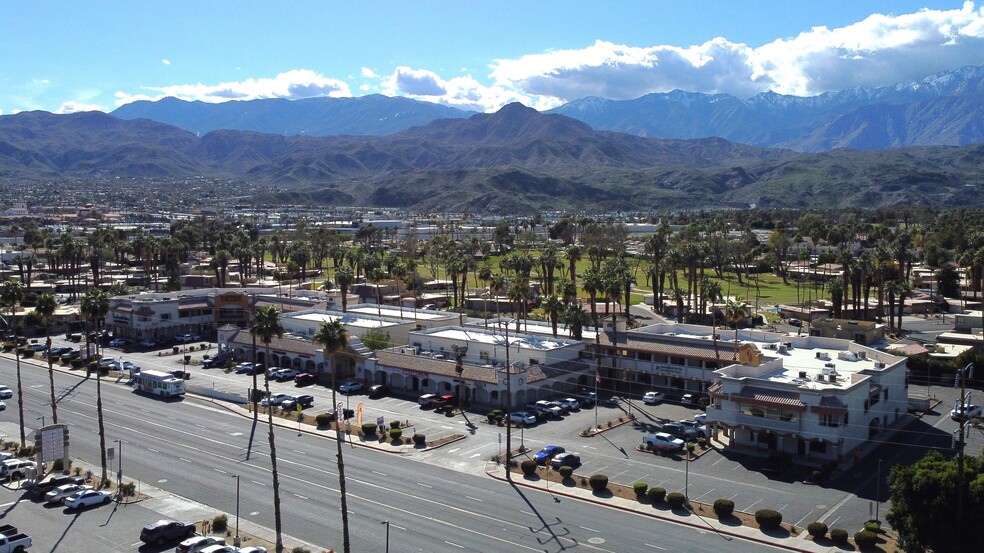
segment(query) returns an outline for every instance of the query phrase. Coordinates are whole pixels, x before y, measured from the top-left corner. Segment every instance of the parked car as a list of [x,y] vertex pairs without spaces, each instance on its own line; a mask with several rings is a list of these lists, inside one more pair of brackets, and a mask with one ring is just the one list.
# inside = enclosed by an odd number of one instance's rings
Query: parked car
[[4,479],[11,478],[17,480],[22,479],[29,474],[33,474],[36,469],[35,461],[14,458],[4,461],[0,465],[0,478]]
[[537,452],[534,456],[534,460],[539,464],[545,464],[557,455],[566,452],[565,448],[561,446],[551,445],[547,445]]
[[692,429],[696,431],[698,437],[706,438],[708,435],[708,431],[707,426],[695,420],[679,420],[679,424]]
[[12,390],[8,386],[4,385],[0,385],[0,399],[8,399],[12,398],[13,394]]
[[6,404],[4,401],[0,400],[0,411],[2,411],[6,410]]
[[951,419],[955,421],[960,422],[971,419],[982,417],[982,408],[980,405],[966,404],[961,405],[956,405],[951,411]]
[[202,340],[200,335],[191,333],[182,334],[175,337],[175,340],[182,343],[185,343]]
[[549,404],[560,409],[562,415],[568,415],[570,412],[570,408],[566,404],[559,401],[550,401]]
[[270,405],[277,406],[281,405],[284,401],[296,399],[289,394],[283,393],[275,393],[268,397],[261,400],[261,405],[266,406]]
[[685,445],[684,441],[669,434],[664,432],[660,432],[643,435],[643,443],[656,451],[664,453],[672,453],[681,451]]
[[313,405],[315,398],[311,395],[303,395],[282,401],[280,405],[282,409],[289,410],[296,410],[298,405],[300,405],[302,409],[311,407]]
[[697,431],[694,429],[675,422],[670,422],[662,424],[661,431],[682,439],[686,441],[694,441],[697,437]]
[[275,380],[282,382],[293,380],[297,375],[298,371],[291,369],[282,369],[276,372]]
[[267,553],[267,549],[263,547],[252,546],[250,547],[240,548],[237,553]]
[[140,540],[145,543],[152,543],[159,546],[164,544],[165,542],[180,539],[185,539],[195,535],[196,531],[196,523],[189,521],[178,521],[166,519],[162,519],[143,527],[140,534]]
[[528,426],[536,424],[537,420],[535,416],[525,411],[518,411],[510,414],[510,419],[513,424],[519,425]]
[[597,394],[594,392],[582,392],[578,400],[580,404],[583,408],[593,408],[597,403]]
[[208,368],[221,367],[228,361],[233,358],[233,354],[227,350],[223,350],[212,356],[202,361],[202,367]]
[[69,509],[79,509],[90,506],[107,504],[112,501],[113,491],[89,489],[78,492],[64,499],[65,506]]
[[663,401],[665,397],[663,393],[658,391],[649,391],[644,394],[643,399],[643,403],[647,405],[654,405],[658,403]]
[[67,498],[79,492],[93,489],[92,486],[72,483],[59,486],[47,492],[44,496],[45,501],[48,503],[61,503]]
[[237,374],[251,374],[253,370],[253,363],[249,362],[243,362],[236,365],[234,372]]
[[222,544],[215,544],[206,547],[200,550],[200,553],[239,553],[241,550],[233,546]]
[[109,346],[115,348],[124,347],[130,344],[132,342],[126,339],[120,338],[115,338],[109,342]]
[[157,345],[155,341],[151,339],[143,339],[138,342],[138,345],[144,348],[151,348],[156,346]]
[[581,465],[581,460],[578,454],[571,452],[564,452],[558,454],[551,459],[551,468],[558,469],[563,466],[569,466],[573,468],[576,468]]
[[389,391],[388,387],[382,384],[377,384],[370,387],[368,393],[368,397],[372,399],[380,398],[385,396]]
[[566,406],[569,411],[580,411],[580,403],[574,398],[567,397],[556,401],[561,405]]
[[526,404],[525,409],[528,413],[532,414],[536,417],[538,421],[546,421],[553,417],[553,412],[547,408],[537,405],[535,401],[530,403]]
[[66,475],[59,475],[38,483],[33,484],[29,487],[31,494],[38,496],[42,496],[48,492],[62,486],[71,484],[80,485],[84,483],[84,478],[80,476]]
[[551,415],[555,417],[559,417],[563,415],[562,409],[558,406],[548,401],[544,400],[540,400],[535,403],[536,406],[542,409],[544,409],[551,413]]
[[345,394],[349,394],[357,392],[363,389],[364,387],[363,383],[356,381],[352,380],[348,380],[340,385],[338,389],[339,392]]
[[316,383],[317,379],[316,375],[308,373],[300,373],[294,378],[295,386],[299,386],[298,387],[311,385]]
[[800,327],[802,326],[802,322],[800,319],[791,317],[787,320],[787,324],[794,327]]
[[225,540],[219,537],[205,536],[192,536],[181,542],[175,549],[175,553],[196,553],[210,546],[217,545],[225,545]]
[[707,416],[706,413],[699,413],[694,416],[694,420],[700,423],[701,424],[706,426],[706,420]]

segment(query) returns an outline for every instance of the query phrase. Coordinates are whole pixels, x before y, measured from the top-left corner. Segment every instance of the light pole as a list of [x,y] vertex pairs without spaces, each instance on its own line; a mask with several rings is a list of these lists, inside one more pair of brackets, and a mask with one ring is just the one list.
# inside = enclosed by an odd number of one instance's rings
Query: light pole
[[119,490],[122,482],[122,439],[114,440],[118,445],[118,454],[119,452],[118,460],[117,483],[117,490]]
[[239,525],[240,501],[240,477],[239,473],[234,475],[237,481],[236,494],[236,531],[234,539],[234,546],[239,547],[240,543]]
[[389,553],[389,537],[390,523],[387,519],[386,521],[382,521],[381,524],[385,524],[386,528],[385,541],[385,553]]
[[881,477],[882,459],[878,459],[878,465],[876,481],[875,513],[875,521],[880,523],[879,513],[880,515],[880,491]]
[[690,453],[690,449],[686,448],[687,453],[687,457],[685,463],[685,491],[684,495],[686,499],[689,499],[689,469]]
[[42,427],[43,429],[45,425],[46,427],[45,420],[45,416],[41,416],[41,417],[36,418],[36,420],[40,420],[42,423]]

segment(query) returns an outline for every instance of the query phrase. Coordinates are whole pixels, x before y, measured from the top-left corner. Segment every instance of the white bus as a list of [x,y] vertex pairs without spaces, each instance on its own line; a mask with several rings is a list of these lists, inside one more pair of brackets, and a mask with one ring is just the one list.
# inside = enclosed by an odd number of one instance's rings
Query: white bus
[[185,381],[165,372],[150,370],[144,370],[134,377],[134,390],[162,396],[164,398],[185,395]]

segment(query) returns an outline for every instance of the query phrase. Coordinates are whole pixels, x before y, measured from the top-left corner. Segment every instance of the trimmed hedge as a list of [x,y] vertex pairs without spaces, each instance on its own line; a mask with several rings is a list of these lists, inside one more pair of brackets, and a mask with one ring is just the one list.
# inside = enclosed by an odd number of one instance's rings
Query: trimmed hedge
[[666,496],[666,490],[661,487],[652,487],[647,490],[647,496],[652,504],[657,504],[661,503],[665,500]]
[[521,462],[520,467],[524,475],[528,476],[532,476],[536,472],[537,468],[537,464],[534,460],[526,459]]
[[781,513],[772,509],[761,509],[756,511],[754,515],[756,522],[761,529],[777,529],[781,526],[782,518]]
[[863,526],[863,530],[875,533],[879,533],[881,529],[879,522],[875,521],[866,521]]
[[315,416],[315,420],[318,427],[327,426],[334,422],[334,418],[335,418],[333,413],[321,413]]
[[848,534],[846,530],[839,528],[835,528],[830,530],[830,538],[834,543],[841,544],[847,544],[848,540]]
[[398,440],[402,438],[402,429],[398,428],[391,428],[389,432],[389,435],[392,440]]
[[672,492],[667,494],[665,499],[667,504],[673,509],[680,508],[685,504],[686,498],[683,493],[677,492]]
[[723,518],[730,517],[733,513],[735,506],[734,502],[729,499],[717,499],[713,504],[713,510],[719,518]]
[[401,422],[397,420],[392,420],[394,421],[390,421],[390,428],[393,429],[400,429],[401,427]]
[[377,424],[372,422],[367,422],[362,424],[362,431],[363,435],[367,436],[371,436],[376,434],[377,430]]
[[878,536],[876,533],[866,530],[862,530],[862,531],[855,533],[853,537],[855,543],[860,550],[864,550],[876,546]]
[[638,496],[644,496],[647,492],[648,484],[644,482],[637,482],[633,484],[633,489],[634,493]]
[[821,522],[812,522],[807,527],[807,532],[812,536],[817,539],[822,538],[827,534],[828,530],[828,526]]
[[607,475],[601,474],[592,474],[589,479],[589,485],[595,492],[599,492],[603,491],[607,489],[609,480]]
[[420,433],[415,433],[412,437],[413,442],[417,445],[425,445],[426,443],[426,438],[424,434]]
[[559,474],[562,478],[567,479],[572,477],[574,468],[566,465],[559,468],[558,471]]

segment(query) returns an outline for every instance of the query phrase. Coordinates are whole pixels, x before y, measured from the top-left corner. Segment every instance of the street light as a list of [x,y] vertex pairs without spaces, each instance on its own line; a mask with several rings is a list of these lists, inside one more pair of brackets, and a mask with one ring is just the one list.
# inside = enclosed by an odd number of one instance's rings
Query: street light
[[118,445],[119,456],[118,459],[117,485],[117,489],[119,490],[122,482],[122,439],[114,440]]
[[381,524],[385,524],[386,528],[385,547],[385,553],[389,553],[389,537],[390,523],[387,519],[386,521],[382,521]]
[[240,477],[239,473],[234,475],[237,481],[236,494],[236,531],[234,539],[234,546],[239,547],[240,545],[239,523],[240,503]]
[[875,511],[875,521],[880,523],[879,513],[880,515],[880,491],[881,477],[882,459],[878,459],[878,464],[876,484]]
[[41,416],[41,417],[36,418],[36,420],[40,420],[42,423],[42,428],[44,428],[46,426],[45,421],[45,416]]

